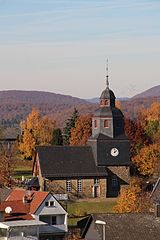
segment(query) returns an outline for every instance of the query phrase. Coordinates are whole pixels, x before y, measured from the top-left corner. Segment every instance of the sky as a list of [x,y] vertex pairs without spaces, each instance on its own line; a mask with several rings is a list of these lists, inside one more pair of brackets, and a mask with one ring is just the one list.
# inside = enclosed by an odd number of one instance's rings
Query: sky
[[160,84],[160,0],[52,0],[0,0],[0,90],[33,90],[46,91],[74,96],[82,98],[89,98],[98,97],[104,89],[106,85],[106,62],[108,58],[109,79],[110,87],[115,93],[116,97],[130,97],[147,89]]

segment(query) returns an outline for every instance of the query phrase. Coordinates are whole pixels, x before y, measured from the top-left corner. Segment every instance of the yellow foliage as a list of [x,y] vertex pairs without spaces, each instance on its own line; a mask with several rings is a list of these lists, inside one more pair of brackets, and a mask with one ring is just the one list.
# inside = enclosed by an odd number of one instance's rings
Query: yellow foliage
[[151,144],[153,145],[146,146],[142,148],[136,156],[132,158],[133,163],[137,166],[140,173],[140,174],[145,175],[151,176],[152,175],[156,172],[156,168],[158,169],[159,164],[160,160],[160,149],[158,144]]
[[71,129],[70,145],[80,145],[78,146],[86,145],[86,143],[91,134],[91,130],[92,120],[90,115],[83,115],[85,116],[80,116],[77,120],[74,128]]
[[117,205],[113,208],[114,212],[118,213],[122,213],[139,212],[148,212],[150,207],[150,200],[147,194],[143,194],[140,187],[140,183],[138,179],[134,178],[131,181],[129,188],[125,189],[122,188],[120,194],[120,195],[118,198]]
[[54,127],[54,121],[50,119],[46,116],[45,117],[41,117],[39,111],[34,108],[32,111],[25,120],[20,123],[21,128],[22,132],[22,140],[19,145],[19,149],[26,158],[32,157],[35,151],[35,147],[38,145],[49,145],[52,139],[52,135]]

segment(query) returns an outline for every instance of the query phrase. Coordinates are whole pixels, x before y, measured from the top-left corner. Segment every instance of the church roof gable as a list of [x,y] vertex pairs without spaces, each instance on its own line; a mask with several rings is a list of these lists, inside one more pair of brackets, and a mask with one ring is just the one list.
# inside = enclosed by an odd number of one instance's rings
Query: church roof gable
[[41,146],[37,147],[37,154],[38,154],[41,171],[43,177],[53,178],[80,177],[91,177],[97,176],[102,177],[107,176],[107,173],[105,167],[97,167],[93,156],[91,147],[87,146],[82,147],[72,146]]

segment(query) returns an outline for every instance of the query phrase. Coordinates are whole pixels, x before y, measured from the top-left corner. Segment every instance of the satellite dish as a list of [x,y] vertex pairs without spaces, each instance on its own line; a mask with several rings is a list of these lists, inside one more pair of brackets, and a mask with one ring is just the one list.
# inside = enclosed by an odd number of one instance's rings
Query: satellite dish
[[12,208],[8,206],[8,207],[5,208],[5,213],[10,214],[12,212]]

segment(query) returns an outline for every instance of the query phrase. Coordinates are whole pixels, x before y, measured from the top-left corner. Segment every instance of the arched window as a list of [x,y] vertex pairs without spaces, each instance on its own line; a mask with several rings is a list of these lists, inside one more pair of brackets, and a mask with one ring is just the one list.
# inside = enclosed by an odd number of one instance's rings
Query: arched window
[[94,120],[94,127],[97,128],[97,120]]
[[105,100],[105,106],[109,106],[109,100]]
[[109,128],[109,122],[107,118],[105,121],[104,119],[104,128]]

